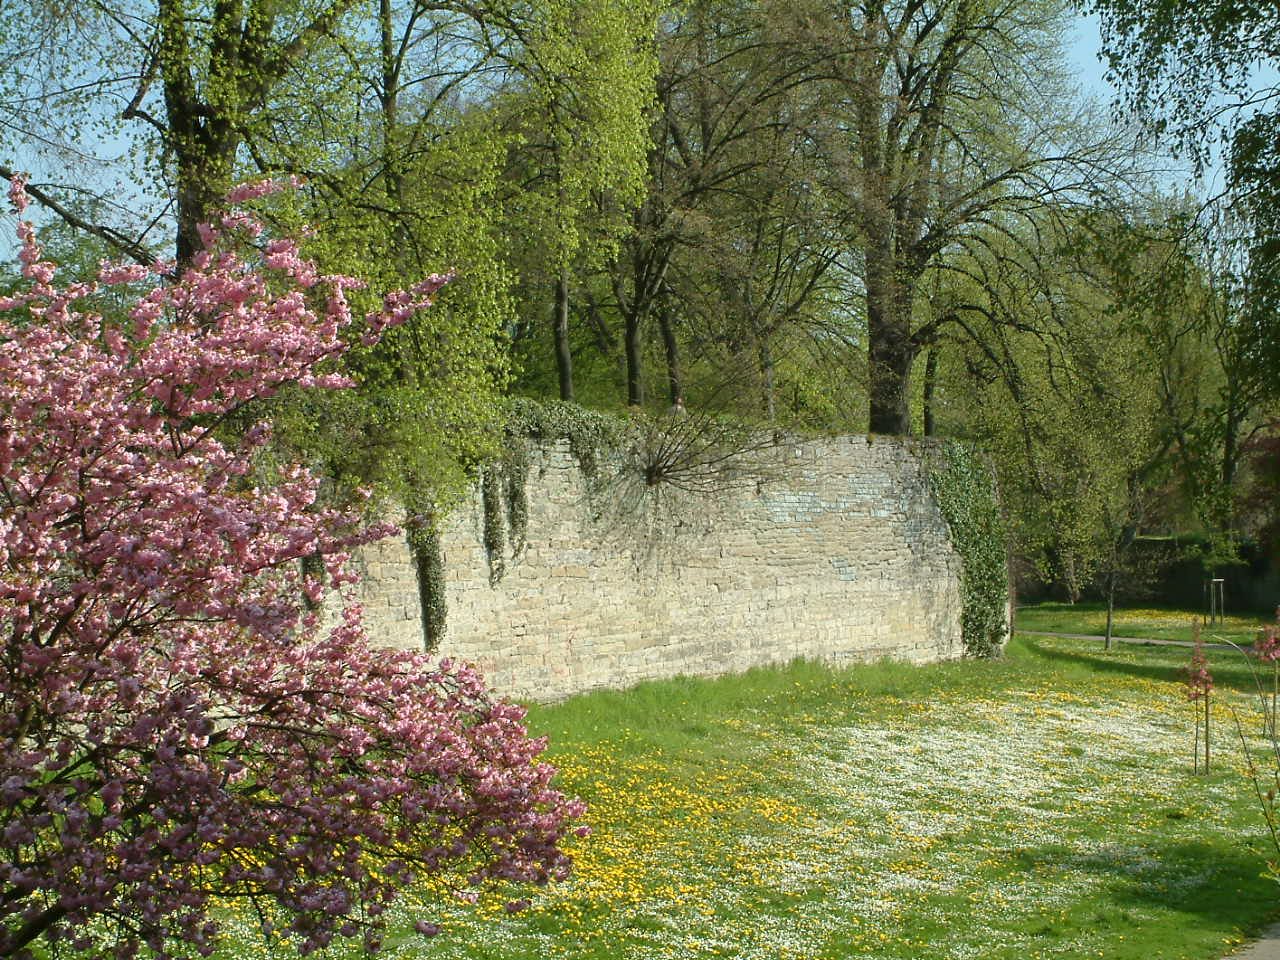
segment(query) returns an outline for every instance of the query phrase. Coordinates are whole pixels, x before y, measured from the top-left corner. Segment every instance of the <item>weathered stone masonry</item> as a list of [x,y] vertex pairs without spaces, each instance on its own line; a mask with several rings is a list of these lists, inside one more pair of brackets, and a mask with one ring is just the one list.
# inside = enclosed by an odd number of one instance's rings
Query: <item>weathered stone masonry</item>
[[[449,622],[440,653],[475,662],[502,694],[543,700],[675,674],[716,674],[805,657],[837,662],[889,656],[919,662],[960,656],[960,562],[925,478],[917,444],[902,439],[847,437],[788,445],[760,479],[728,486],[710,498],[655,490],[633,502],[623,480],[592,492],[566,442],[533,445],[529,456],[527,545],[515,556],[508,545],[504,576],[491,586],[479,493],[453,515],[442,534]],[[404,540],[392,537],[364,553],[366,621],[372,638],[392,646],[421,647],[423,640],[414,567]]]

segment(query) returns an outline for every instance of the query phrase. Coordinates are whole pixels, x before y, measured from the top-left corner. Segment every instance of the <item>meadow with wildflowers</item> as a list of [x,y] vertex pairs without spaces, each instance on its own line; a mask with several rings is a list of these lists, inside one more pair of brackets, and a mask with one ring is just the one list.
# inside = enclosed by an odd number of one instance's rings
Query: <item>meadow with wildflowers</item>
[[[510,891],[493,890],[471,903],[442,884],[422,887],[402,905],[383,948],[389,956],[421,960],[569,958],[1032,958],[1220,958],[1276,914],[1279,890],[1263,874],[1273,854],[1237,742],[1226,736],[1235,709],[1249,737],[1261,734],[1262,717],[1244,660],[1215,661],[1215,728],[1221,732],[1210,775],[1193,776],[1191,751],[1196,706],[1186,700],[1185,648],[1128,648],[1105,653],[1082,641],[1021,637],[1003,660],[914,667],[886,663],[835,670],[809,663],[714,680],[668,680],[621,692],[600,692],[530,712],[531,728],[549,734],[562,787],[588,800],[592,836],[572,842],[573,879],[535,892],[520,912],[509,913]],[[289,956],[266,947],[246,917],[227,956]],[[411,932],[426,916],[443,931],[428,941]]]

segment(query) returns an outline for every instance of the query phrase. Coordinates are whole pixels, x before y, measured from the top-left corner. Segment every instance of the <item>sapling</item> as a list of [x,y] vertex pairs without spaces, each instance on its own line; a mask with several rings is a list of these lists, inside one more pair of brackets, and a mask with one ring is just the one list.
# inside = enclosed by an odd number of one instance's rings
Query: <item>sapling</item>
[[[1263,734],[1268,760],[1265,771],[1257,759],[1239,715],[1236,711],[1232,712],[1248,776],[1256,792],[1277,858],[1268,862],[1268,876],[1280,882],[1280,813],[1277,809],[1277,800],[1280,795],[1280,740],[1277,736],[1276,710],[1277,704],[1277,665],[1280,661],[1280,641],[1277,637],[1277,625],[1267,625],[1262,628],[1252,651],[1260,660],[1271,663],[1273,668],[1273,683],[1268,710],[1268,696],[1256,671],[1250,663],[1250,670],[1264,714]],[[1239,653],[1245,656],[1248,652],[1232,643]],[[1277,623],[1280,623],[1280,607],[1276,612]]]
[[1191,659],[1187,669],[1187,680],[1186,693],[1195,708],[1196,732],[1193,765],[1194,772],[1200,773],[1200,731],[1203,723],[1204,760],[1203,772],[1208,774],[1210,762],[1210,741],[1211,695],[1213,688],[1213,681],[1204,650],[1199,625],[1193,625],[1193,635],[1194,645]]
[[1254,652],[1260,662],[1272,664],[1273,680],[1269,709],[1264,698],[1265,735],[1275,739],[1276,731],[1277,702],[1280,697],[1280,608],[1276,613],[1277,623],[1264,626],[1259,633],[1254,645]]

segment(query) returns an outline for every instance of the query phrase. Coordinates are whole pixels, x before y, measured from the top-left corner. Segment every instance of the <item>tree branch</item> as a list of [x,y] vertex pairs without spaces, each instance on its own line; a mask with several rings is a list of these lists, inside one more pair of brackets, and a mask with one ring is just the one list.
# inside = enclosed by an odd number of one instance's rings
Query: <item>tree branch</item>
[[[137,241],[131,239],[113,228],[100,224],[93,223],[79,216],[54,198],[43,189],[28,183],[26,189],[27,194],[47,209],[54,213],[69,225],[97,237],[107,243],[113,248],[138,263],[149,266],[155,262],[155,256]],[[0,176],[10,181],[17,173],[6,166],[0,164]]]

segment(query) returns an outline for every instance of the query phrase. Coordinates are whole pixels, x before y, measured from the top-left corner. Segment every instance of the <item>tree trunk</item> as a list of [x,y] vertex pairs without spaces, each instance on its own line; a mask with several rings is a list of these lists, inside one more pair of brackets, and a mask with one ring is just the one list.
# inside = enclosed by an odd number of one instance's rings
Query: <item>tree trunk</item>
[[934,403],[938,362],[939,347],[935,344],[929,348],[926,357],[923,388],[923,434],[927,437],[935,436],[936,426],[934,412]]
[[1235,480],[1238,469],[1240,436],[1244,413],[1234,402],[1230,401],[1223,426],[1222,453],[1220,472],[1221,491],[1218,507],[1219,516],[1215,518],[1226,531],[1235,527],[1235,506],[1233,498]]
[[583,313],[596,340],[596,346],[601,355],[611,362],[616,359],[617,347],[616,338],[601,314],[600,306],[589,290],[582,290],[583,308]]
[[384,187],[393,218],[393,255],[403,262],[407,238],[404,216],[403,188],[404,176],[397,147],[399,127],[400,60],[397,54],[393,24],[392,0],[379,0],[380,59],[382,76],[379,97],[382,115],[382,154]]
[[644,392],[642,362],[642,349],[643,311],[637,308],[629,311],[625,319],[625,333],[624,337],[627,374],[627,403],[631,406],[644,406]]
[[574,396],[572,373],[572,358],[569,341],[569,283],[567,267],[561,267],[555,284],[554,323],[554,345],[559,383],[560,400],[573,402]]
[[232,161],[241,141],[224,122],[212,121],[202,123],[195,117],[181,117],[175,120],[176,107],[170,110],[171,123],[176,129],[172,141],[176,172],[176,228],[175,260],[179,269],[186,267],[203,247],[199,232],[199,226],[210,222],[222,204],[231,184]]
[[864,246],[867,267],[866,282],[866,298],[868,325],[868,351],[869,433],[905,436],[910,434],[910,374],[918,347],[911,338],[912,285],[901,276],[894,259],[892,245],[887,238],[876,237]]
[[179,269],[189,265],[194,255],[202,249],[198,226],[209,221],[230,187],[235,156],[241,142],[235,122],[247,109],[242,75],[227,75],[260,66],[256,63],[239,66],[244,27],[233,5],[216,5],[211,26],[211,57],[208,85],[230,95],[228,101],[214,108],[202,100],[194,74],[192,38],[188,35],[183,4],[178,0],[160,0],[157,9],[158,29],[157,63],[163,82],[165,121],[164,147],[173,160],[176,177],[176,262]]
[[673,406],[683,401],[683,385],[678,343],[668,308],[664,303],[658,310],[658,322],[663,342],[669,391],[669,401]]
[[758,341],[758,356],[760,365],[763,411],[767,422],[772,423],[776,418],[775,379],[775,366],[768,340],[762,336]]
[[208,221],[209,202],[196,185],[190,182],[185,182],[181,172],[178,177],[176,214],[177,232],[175,251],[175,262],[179,270],[189,266],[194,256],[202,247],[198,232],[198,224]]
[[874,304],[869,293],[868,298],[869,343],[868,371],[869,389],[869,414],[868,429],[870,433],[904,436],[910,434],[910,407],[909,403],[910,375],[916,348],[911,343],[906,325]]
[[1114,568],[1108,574],[1107,603],[1107,610],[1104,643],[1104,649],[1110,652],[1112,645],[1114,605],[1117,574]]
[[1071,605],[1075,605],[1080,600],[1081,594],[1080,584],[1076,574],[1074,557],[1069,553],[1064,556],[1060,554],[1058,567],[1060,572],[1061,585],[1066,595],[1066,602]]

